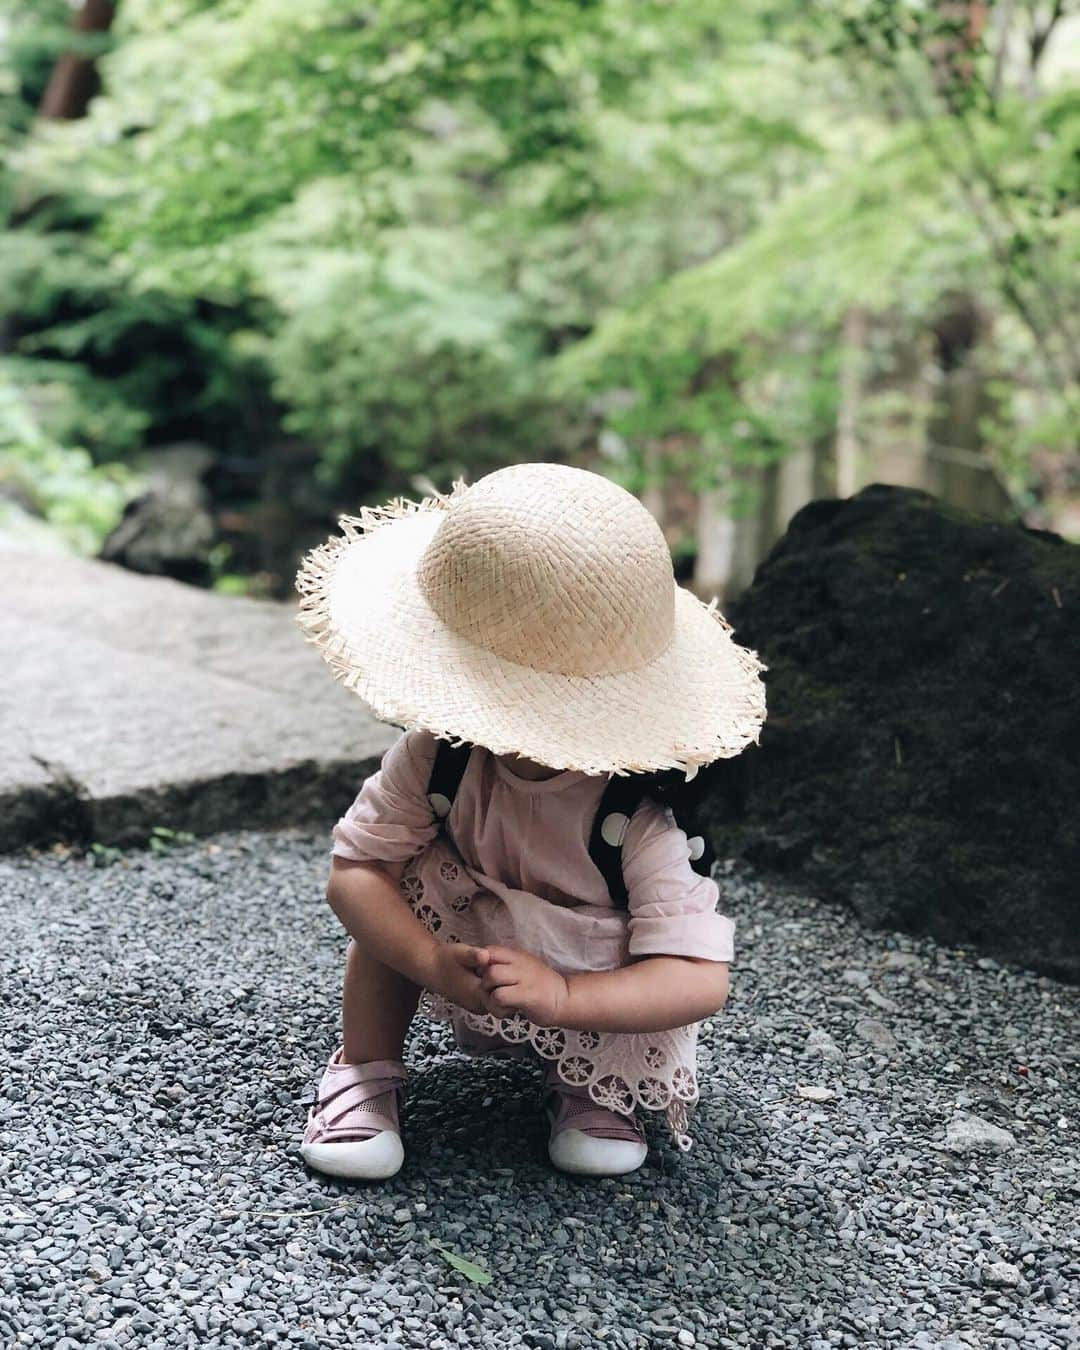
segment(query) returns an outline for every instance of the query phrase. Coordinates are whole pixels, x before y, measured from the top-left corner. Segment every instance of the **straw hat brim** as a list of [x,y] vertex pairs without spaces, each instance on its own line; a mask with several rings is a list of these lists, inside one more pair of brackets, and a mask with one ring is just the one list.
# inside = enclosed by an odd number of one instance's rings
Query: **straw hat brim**
[[599,774],[680,769],[690,772],[706,762],[734,756],[759,737],[766,711],[762,664],[754,652],[735,643],[725,619],[686,590],[676,586],[674,634],[664,653],[635,670],[602,676],[566,676],[506,660],[451,631],[427,603],[417,580],[418,563],[441,522],[446,500],[432,498],[418,504],[400,502],[341,521],[344,533],[306,556],[296,580],[301,598],[300,623],[339,679],[360,696],[380,720],[426,730],[442,738],[479,744],[496,754],[517,754],[555,768]]

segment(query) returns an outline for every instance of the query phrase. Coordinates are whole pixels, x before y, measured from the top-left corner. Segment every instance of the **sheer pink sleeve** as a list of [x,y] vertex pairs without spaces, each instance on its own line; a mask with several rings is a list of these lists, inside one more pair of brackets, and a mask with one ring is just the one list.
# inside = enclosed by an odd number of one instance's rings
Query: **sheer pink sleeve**
[[332,853],[344,859],[361,862],[402,862],[412,857],[430,842],[438,832],[439,822],[428,801],[427,789],[436,750],[435,738],[424,732],[408,732],[385,753],[380,770],[366,780],[351,807],[334,827]]
[[671,812],[648,799],[636,811],[628,827],[623,844],[623,870],[629,898],[629,952],[631,956],[665,955],[690,957],[725,962],[733,961],[734,921],[716,912],[719,893],[715,881],[692,870],[686,834],[675,823]]

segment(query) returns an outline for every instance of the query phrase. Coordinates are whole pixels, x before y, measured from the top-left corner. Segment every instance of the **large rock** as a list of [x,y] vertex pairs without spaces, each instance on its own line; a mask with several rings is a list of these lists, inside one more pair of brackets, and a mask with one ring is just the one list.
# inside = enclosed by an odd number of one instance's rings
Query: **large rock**
[[732,612],[738,639],[759,650],[767,664],[769,715],[760,746],[717,771],[710,807],[726,850],[793,874],[827,895],[848,902],[871,924],[923,932],[1061,976],[1080,979],[1080,549],[1053,535],[962,515],[918,491],[874,485],[851,499],[813,502],[798,514]]
[[56,840],[144,843],[155,825],[203,832],[246,825],[271,826],[318,822],[328,827],[349,802],[394,733],[370,719],[357,698],[335,683],[321,659],[301,638],[292,607],[210,594],[168,580],[135,576],[105,563],[0,551],[0,651],[3,657],[0,704],[0,851]]
[[210,558],[216,535],[209,493],[204,482],[214,464],[214,455],[207,447],[194,443],[183,443],[147,452],[133,464],[144,483],[141,493],[128,504],[121,519],[102,544],[100,558],[137,572],[168,577],[197,584],[206,584],[210,575]]

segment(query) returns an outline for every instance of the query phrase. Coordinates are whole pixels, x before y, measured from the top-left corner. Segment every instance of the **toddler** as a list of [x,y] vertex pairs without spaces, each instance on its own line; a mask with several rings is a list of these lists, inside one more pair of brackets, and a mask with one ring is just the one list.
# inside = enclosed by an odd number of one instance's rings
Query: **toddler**
[[306,558],[299,576],[302,624],[336,673],[383,719],[407,728],[335,828],[328,901],[350,935],[343,992],[343,1040],[325,1069],[300,1149],[310,1166],[334,1176],[376,1179],[391,1177],[404,1162],[399,1111],[406,1074],[401,1060],[406,1032],[422,998],[427,1014],[451,1022],[458,1046],[470,1053],[528,1054],[544,1062],[550,1160],[567,1173],[616,1176],[641,1166],[647,1150],[638,1110],[662,1110],[680,1147],[689,1148],[687,1112],[698,1096],[695,1056],[697,1023],[724,1006],[734,924],[720,913],[702,839],[688,839],[666,802],[670,781],[756,741],[766,711],[757,655],[737,645],[720,613],[675,584],[668,550],[658,525],[634,497],[601,476],[565,466],[534,464],[503,469],[449,495],[343,519],[343,532]]

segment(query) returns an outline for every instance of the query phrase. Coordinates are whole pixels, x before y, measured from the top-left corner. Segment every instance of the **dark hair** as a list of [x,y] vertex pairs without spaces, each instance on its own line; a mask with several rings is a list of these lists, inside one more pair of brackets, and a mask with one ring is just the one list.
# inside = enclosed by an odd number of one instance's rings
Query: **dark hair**
[[708,823],[741,815],[745,790],[746,757],[741,755],[731,759],[720,759],[704,767],[687,783],[684,772],[676,770],[645,775],[645,794],[672,811],[680,826],[691,834],[709,834]]
[[696,810],[705,795],[706,784],[701,781],[705,778],[705,770],[700,771],[688,782],[682,770],[669,770],[642,775],[642,784],[646,795],[663,805],[671,808],[677,816]]

